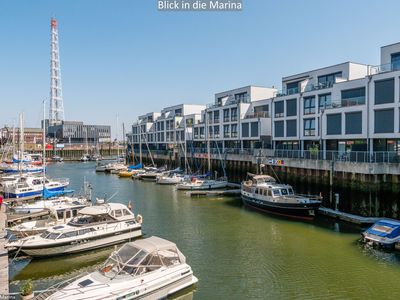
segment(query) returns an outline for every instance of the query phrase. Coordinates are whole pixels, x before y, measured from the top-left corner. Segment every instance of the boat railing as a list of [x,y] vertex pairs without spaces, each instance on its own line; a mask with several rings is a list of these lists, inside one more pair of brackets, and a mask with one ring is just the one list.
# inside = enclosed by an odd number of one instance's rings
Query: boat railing
[[304,198],[308,198],[310,200],[315,200],[322,201],[323,199],[324,198],[320,195],[304,194],[295,194],[295,196],[303,197]]

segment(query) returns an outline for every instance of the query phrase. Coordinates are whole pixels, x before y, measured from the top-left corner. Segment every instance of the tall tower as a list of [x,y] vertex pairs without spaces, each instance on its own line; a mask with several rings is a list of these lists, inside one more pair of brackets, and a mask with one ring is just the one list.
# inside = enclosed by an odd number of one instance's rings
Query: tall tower
[[61,78],[60,67],[59,50],[58,41],[58,35],[57,20],[53,18],[51,20],[51,77],[50,101],[49,118],[49,125],[59,124],[60,122],[64,120],[64,112],[62,92]]

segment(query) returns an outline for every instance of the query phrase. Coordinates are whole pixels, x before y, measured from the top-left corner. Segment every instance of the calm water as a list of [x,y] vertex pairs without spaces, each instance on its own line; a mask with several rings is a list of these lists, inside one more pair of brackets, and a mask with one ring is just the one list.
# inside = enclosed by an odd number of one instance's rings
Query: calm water
[[[72,189],[79,190],[85,176],[94,188],[94,194],[100,197],[118,192],[110,201],[125,203],[132,201],[135,212],[142,214],[144,219],[143,230],[146,236],[156,235],[174,241],[187,258],[199,280],[199,284],[193,292],[193,299],[398,299],[400,295],[400,258],[397,254],[383,253],[361,247],[357,242],[361,229],[347,225],[334,223],[321,218],[312,223],[305,223],[280,219],[249,210],[243,207],[239,199],[229,198],[190,198],[170,187],[157,185],[153,183],[119,179],[116,175],[96,174],[92,163],[65,163],[48,167],[51,177],[70,177]],[[48,286],[58,281],[92,270],[108,256],[112,249],[108,248],[79,255],[34,261],[25,260],[17,261],[12,270],[12,289],[16,290],[21,281],[32,278],[36,289]]]

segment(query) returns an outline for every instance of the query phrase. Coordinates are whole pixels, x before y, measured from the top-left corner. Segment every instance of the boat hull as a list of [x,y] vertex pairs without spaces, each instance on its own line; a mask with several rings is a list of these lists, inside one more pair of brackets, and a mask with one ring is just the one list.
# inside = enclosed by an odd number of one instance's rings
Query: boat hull
[[[42,189],[35,190],[19,193],[10,193],[6,192],[4,195],[5,198],[22,198],[27,197],[38,196],[39,197],[43,195],[43,189],[41,188]],[[64,191],[64,190],[67,185],[63,185],[53,188],[48,188],[49,191]]]
[[198,185],[194,185],[178,184],[177,189],[180,190],[208,190],[215,189],[224,188],[227,186],[227,182],[221,182],[217,183],[205,184]]
[[243,204],[251,208],[273,214],[295,218],[311,220],[314,218],[320,206],[320,202],[314,203],[307,203],[297,204],[289,203],[291,204],[283,203],[279,203],[260,200],[241,194]]
[[133,231],[118,234],[118,231],[116,234],[102,238],[90,239],[85,240],[81,243],[72,242],[58,246],[48,247],[45,246],[41,247],[37,247],[22,246],[21,251],[30,256],[35,257],[47,257],[68,254],[76,253],[91,250],[101,248],[125,242],[138,237],[142,236],[141,228],[136,229],[131,230]]

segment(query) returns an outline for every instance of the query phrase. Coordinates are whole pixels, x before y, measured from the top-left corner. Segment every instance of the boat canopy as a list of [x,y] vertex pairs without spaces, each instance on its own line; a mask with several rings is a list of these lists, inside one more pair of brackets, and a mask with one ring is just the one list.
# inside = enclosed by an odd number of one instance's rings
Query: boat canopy
[[43,198],[47,199],[53,197],[75,192],[73,191],[75,190],[65,190],[55,191],[51,191],[46,188],[44,188],[43,191]]
[[250,173],[248,173],[248,176],[252,178],[253,182],[257,183],[268,182],[274,183],[277,181],[272,176],[266,175],[258,175]]
[[139,164],[128,166],[128,169],[131,170],[139,169],[143,168],[143,164],[139,163]]
[[108,203],[106,204],[90,206],[86,207],[79,211],[80,216],[81,215],[100,215],[109,214],[112,210],[125,209],[126,209],[126,206],[122,204],[118,203]]
[[377,222],[367,230],[367,233],[382,237],[393,238],[394,238],[400,235],[400,222],[389,220],[381,220]]
[[174,243],[158,237],[153,236],[148,238],[127,243],[111,255],[100,270],[105,276],[113,278],[119,274],[139,275],[156,270],[162,267],[167,267],[185,263],[186,260],[184,255],[179,250]]

